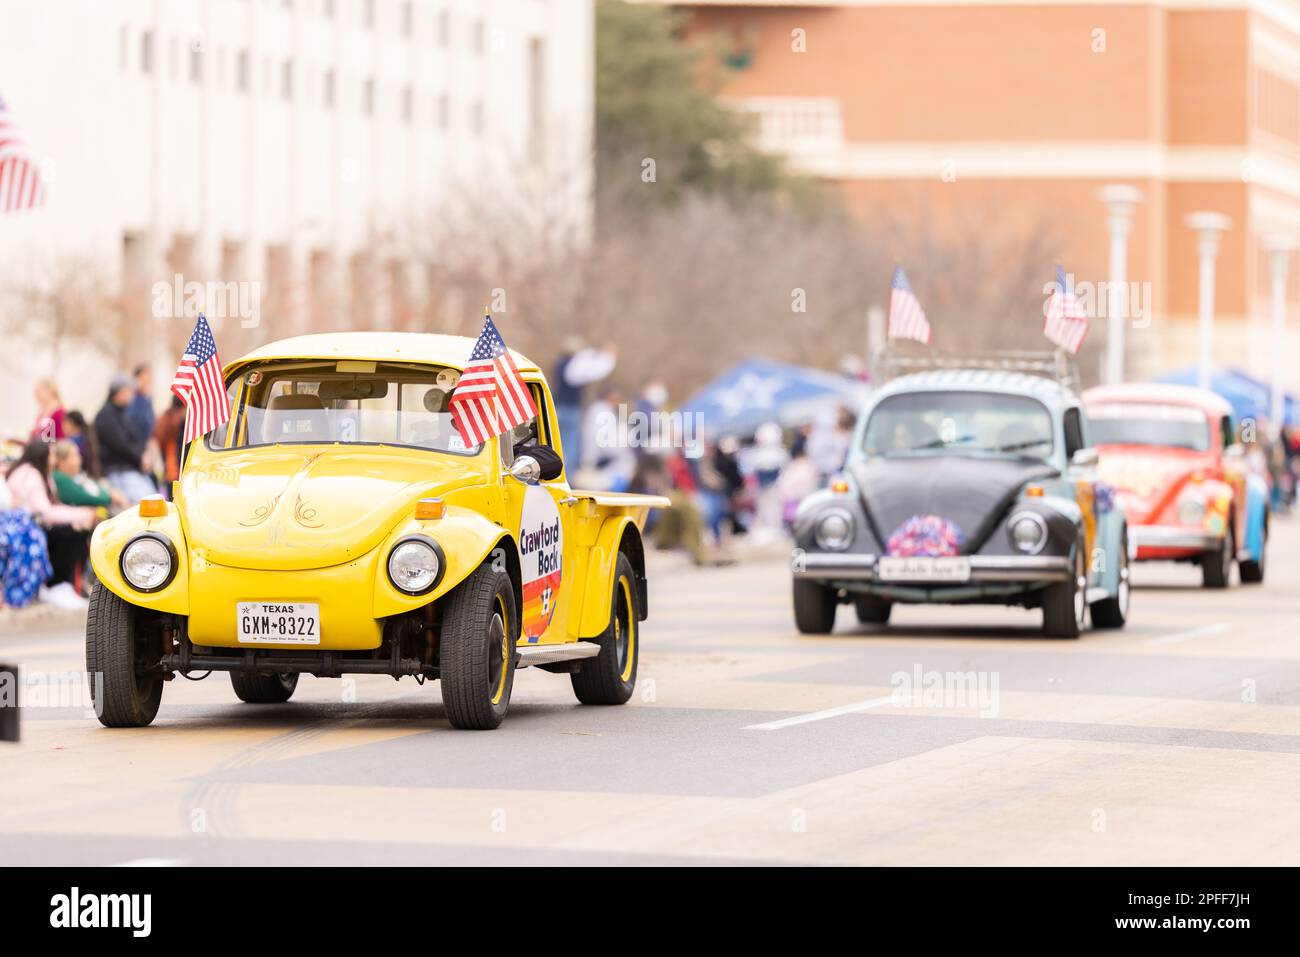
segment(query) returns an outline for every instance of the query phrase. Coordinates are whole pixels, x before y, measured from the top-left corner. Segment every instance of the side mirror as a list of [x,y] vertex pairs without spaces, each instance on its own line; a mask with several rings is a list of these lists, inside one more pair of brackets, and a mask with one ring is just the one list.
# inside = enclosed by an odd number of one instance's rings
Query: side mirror
[[505,473],[525,484],[535,484],[542,478],[542,468],[536,458],[528,455],[522,455],[515,459],[507,469]]
[[1087,447],[1076,450],[1071,458],[1070,463],[1071,467],[1088,468],[1095,467],[1099,461],[1099,455],[1095,447]]

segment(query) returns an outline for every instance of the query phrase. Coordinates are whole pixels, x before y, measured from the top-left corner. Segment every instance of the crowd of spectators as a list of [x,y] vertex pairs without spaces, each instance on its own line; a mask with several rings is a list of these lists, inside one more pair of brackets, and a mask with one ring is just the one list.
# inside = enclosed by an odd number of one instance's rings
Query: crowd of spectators
[[56,383],[45,379],[35,386],[36,419],[30,433],[9,443],[18,450],[3,466],[4,482],[0,484],[0,573],[4,604],[20,608],[39,600],[62,608],[84,609],[94,577],[87,558],[91,533],[99,522],[150,495],[167,494],[180,469],[185,408],[176,397],[159,416],[154,409],[150,368],[139,365],[132,376],[115,375],[102,406],[91,421],[78,409],[65,409]]

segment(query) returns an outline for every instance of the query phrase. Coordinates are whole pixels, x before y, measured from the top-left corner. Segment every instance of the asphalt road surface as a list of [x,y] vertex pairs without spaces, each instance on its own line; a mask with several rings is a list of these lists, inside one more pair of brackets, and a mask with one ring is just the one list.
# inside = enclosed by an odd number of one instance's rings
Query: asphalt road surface
[[495,732],[454,732],[444,718],[437,686],[383,678],[303,679],[293,702],[275,707],[240,704],[224,675],[169,684],[153,728],[105,730],[57,682],[84,664],[80,626],[0,636],[0,660],[19,662],[45,695],[25,711],[22,744],[0,746],[0,864],[444,864],[461,863],[1298,864],[1300,858],[1300,523],[1276,521],[1266,584],[1207,592],[1193,566],[1140,566],[1129,628],[1065,641],[1040,638],[1037,612],[999,608],[899,608],[890,627],[860,626],[845,606],[833,637],[803,638],[793,630],[787,566],[778,561],[699,571],[656,556],[637,696],[625,707],[577,706],[565,677],[532,670],[519,673],[509,719]]

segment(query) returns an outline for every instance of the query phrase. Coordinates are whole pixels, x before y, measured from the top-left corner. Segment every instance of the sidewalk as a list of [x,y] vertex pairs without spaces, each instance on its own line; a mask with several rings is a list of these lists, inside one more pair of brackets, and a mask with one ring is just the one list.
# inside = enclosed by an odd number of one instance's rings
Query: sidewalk
[[19,634],[30,631],[50,631],[64,629],[81,629],[85,624],[85,611],[61,609],[49,604],[35,602],[25,608],[17,609],[7,606],[0,606],[0,635]]

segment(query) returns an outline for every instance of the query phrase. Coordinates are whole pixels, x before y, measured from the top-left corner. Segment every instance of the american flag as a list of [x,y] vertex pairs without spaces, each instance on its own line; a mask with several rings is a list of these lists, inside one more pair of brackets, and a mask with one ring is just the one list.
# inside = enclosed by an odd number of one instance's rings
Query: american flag
[[35,163],[1,97],[0,99],[0,213],[31,209],[44,203],[44,188]]
[[890,338],[905,338],[928,344],[931,339],[931,329],[925,313],[910,286],[901,266],[896,266],[891,284],[890,310],[888,325],[888,334]]
[[490,316],[488,316],[468,362],[449,401],[454,423],[467,445],[474,446],[528,421],[538,414],[525,384]]
[[1045,307],[1044,335],[1058,346],[1073,354],[1077,353],[1088,331],[1088,318],[1074,294],[1073,289],[1063,268],[1058,264],[1056,268],[1056,278],[1053,291]]
[[183,401],[187,408],[184,442],[188,443],[208,433],[229,419],[229,399],[223,383],[221,364],[211,330],[204,316],[200,315],[171,385],[171,391]]

